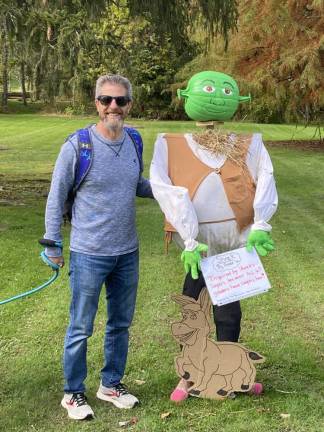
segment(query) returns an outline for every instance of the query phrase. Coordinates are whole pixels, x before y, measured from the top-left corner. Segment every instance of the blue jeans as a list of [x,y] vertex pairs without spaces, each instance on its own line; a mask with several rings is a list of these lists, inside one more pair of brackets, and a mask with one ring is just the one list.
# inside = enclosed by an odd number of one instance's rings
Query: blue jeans
[[70,322],[66,333],[63,357],[65,382],[64,390],[66,393],[81,392],[85,391],[84,381],[87,375],[86,357],[87,353],[87,339],[93,334],[93,325],[97,310],[102,285],[105,284],[106,288],[107,309],[108,319],[106,325],[104,348],[105,363],[101,372],[102,384],[108,387],[119,383],[123,377],[127,359],[129,335],[129,328],[133,318],[135,306],[138,281],[139,254],[137,250],[127,254],[116,256],[94,256],[75,252],[71,252],[70,259],[70,285],[71,289]]

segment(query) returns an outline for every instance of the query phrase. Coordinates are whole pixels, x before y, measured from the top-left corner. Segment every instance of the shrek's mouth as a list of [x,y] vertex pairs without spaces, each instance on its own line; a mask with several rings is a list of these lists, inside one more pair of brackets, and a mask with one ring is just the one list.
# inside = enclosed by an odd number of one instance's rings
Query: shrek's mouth
[[217,100],[211,99],[210,99],[209,103],[212,105],[216,106],[220,106],[222,107],[226,105],[225,101],[223,100],[215,99]]

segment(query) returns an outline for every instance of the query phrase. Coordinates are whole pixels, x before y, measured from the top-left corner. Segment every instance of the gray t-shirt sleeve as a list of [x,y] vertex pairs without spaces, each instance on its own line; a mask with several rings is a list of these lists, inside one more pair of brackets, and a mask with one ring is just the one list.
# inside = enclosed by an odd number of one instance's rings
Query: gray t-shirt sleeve
[[[63,145],[56,161],[52,177],[51,185],[47,201],[45,216],[45,226],[46,230],[44,238],[56,241],[62,241],[61,228],[63,218],[64,206],[69,190],[73,187],[75,170],[77,159],[77,146],[76,139],[71,139]],[[60,256],[61,252],[60,248],[47,248],[45,253],[49,256]]]

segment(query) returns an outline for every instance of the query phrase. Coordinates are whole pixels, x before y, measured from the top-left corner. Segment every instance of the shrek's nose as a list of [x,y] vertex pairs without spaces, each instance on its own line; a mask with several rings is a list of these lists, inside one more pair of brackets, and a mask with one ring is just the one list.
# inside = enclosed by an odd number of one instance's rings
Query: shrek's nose
[[214,98],[210,99],[210,104],[212,104],[218,106],[224,106],[225,104],[225,100],[223,99],[219,99]]

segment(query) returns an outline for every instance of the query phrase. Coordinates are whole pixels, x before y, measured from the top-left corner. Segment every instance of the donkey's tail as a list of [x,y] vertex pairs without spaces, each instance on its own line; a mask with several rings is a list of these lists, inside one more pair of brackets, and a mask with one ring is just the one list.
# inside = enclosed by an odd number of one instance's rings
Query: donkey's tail
[[250,351],[248,353],[249,358],[254,362],[257,363],[261,363],[265,361],[265,358],[256,352]]

